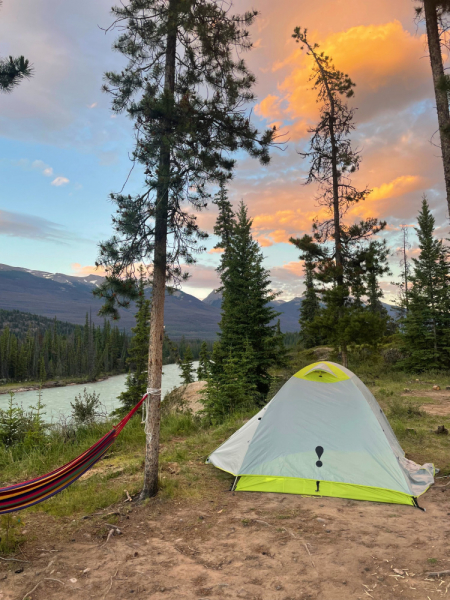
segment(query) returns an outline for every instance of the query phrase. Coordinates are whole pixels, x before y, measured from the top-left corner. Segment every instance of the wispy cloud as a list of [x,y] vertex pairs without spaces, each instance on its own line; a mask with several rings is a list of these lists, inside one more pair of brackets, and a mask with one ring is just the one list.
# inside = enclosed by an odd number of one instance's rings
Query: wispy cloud
[[0,209],[0,235],[39,240],[48,240],[61,242],[75,237],[68,232],[65,228],[58,224],[43,218],[28,214],[8,211]]
[[53,168],[48,165],[41,160],[35,160],[31,165],[32,168],[41,171],[43,175],[48,176],[52,176],[53,174]]
[[59,187],[69,183],[69,179],[66,179],[68,178],[61,176],[57,176],[51,183],[51,185]]

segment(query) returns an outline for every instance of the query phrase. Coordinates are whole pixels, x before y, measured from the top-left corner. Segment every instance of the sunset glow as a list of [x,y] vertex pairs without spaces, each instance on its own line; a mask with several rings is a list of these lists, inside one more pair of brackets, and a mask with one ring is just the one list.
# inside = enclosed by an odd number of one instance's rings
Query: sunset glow
[[[372,190],[366,201],[352,207],[345,217],[348,223],[372,216],[388,221],[385,236],[393,250],[391,259],[395,273],[399,223],[413,225],[423,194],[427,194],[438,224],[446,235],[446,213],[441,160],[436,138],[437,124],[430,70],[423,27],[415,23],[411,0],[382,0],[375,4],[351,0],[343,6],[331,0],[274,3],[264,0],[258,3],[259,16],[252,30],[254,48],[244,57],[257,78],[256,95],[251,118],[261,128],[276,125],[282,135],[283,147],[273,149],[271,165],[263,168],[254,160],[239,154],[235,175],[229,186],[229,196],[235,206],[243,199],[253,220],[254,237],[263,248],[274,286],[287,299],[303,292],[303,268],[289,239],[310,232],[313,218],[326,216],[323,207],[318,206],[316,185],[304,186],[308,165],[298,154],[307,148],[310,127],[317,121],[319,108],[311,86],[312,60],[291,37],[295,26],[307,27],[310,36],[356,84],[352,105],[355,109],[354,145],[361,151],[361,167],[354,177],[355,186]],[[3,55],[21,53],[32,56],[37,76],[19,87],[13,96],[3,95],[0,119],[4,192],[0,210],[0,235],[9,240],[2,253],[2,263],[78,275],[104,274],[94,268],[99,242],[111,236],[111,206],[107,195],[122,188],[130,172],[129,153],[134,142],[131,122],[124,116],[111,115],[110,99],[100,91],[104,71],[121,68],[120,56],[110,50],[114,36],[100,33],[97,25],[106,26],[110,23],[110,0],[93,3],[83,0],[75,8],[80,19],[69,17],[69,11],[56,12],[50,23],[36,17],[51,0],[46,0],[24,14],[17,3],[9,2],[2,7]],[[183,289],[202,298],[218,283],[216,270],[221,250],[213,248],[218,240],[212,235]],[[213,205],[198,215],[199,225],[212,234],[216,213]],[[132,194],[142,189],[142,172],[136,167],[131,173],[124,191]],[[251,7],[247,0],[238,0],[232,9],[241,12]],[[86,40],[80,49],[76,40],[82,36]],[[95,47],[95,61],[88,48]]]

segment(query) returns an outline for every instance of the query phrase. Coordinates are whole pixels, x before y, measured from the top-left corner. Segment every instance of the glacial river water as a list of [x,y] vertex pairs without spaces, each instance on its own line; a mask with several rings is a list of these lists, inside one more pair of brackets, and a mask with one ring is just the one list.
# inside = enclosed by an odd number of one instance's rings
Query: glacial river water
[[[90,392],[94,391],[100,394],[100,401],[109,413],[120,404],[116,397],[125,389],[126,374],[111,377],[106,380],[93,383],[70,385],[63,387],[42,389],[42,400],[45,405],[45,414],[44,419],[48,422],[57,420],[60,414],[68,416],[71,412],[70,402],[85,388]],[[181,385],[180,369],[175,363],[163,366],[162,391],[162,398],[170,390]],[[15,402],[25,409],[37,403],[37,391],[26,391],[15,394]],[[5,409],[9,399],[9,394],[0,394],[0,408]],[[199,362],[194,362],[195,370]]]

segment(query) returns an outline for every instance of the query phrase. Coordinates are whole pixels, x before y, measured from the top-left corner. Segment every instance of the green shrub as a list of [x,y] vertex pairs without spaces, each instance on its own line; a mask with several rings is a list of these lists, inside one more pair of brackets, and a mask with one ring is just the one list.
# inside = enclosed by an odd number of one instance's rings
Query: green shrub
[[400,398],[396,398],[390,403],[389,408],[389,417],[396,419],[408,419],[415,418],[423,416],[423,412],[421,411],[419,406],[408,401],[404,401]]
[[18,529],[25,525],[19,516],[8,513],[0,517],[0,554],[9,554],[15,552],[23,539],[20,535]]
[[75,396],[74,402],[70,404],[72,408],[72,417],[77,424],[86,424],[93,423],[101,414],[99,413],[100,403],[100,399],[99,401],[100,394],[96,394],[95,392],[89,393],[86,388],[83,389],[83,397],[81,393]]
[[7,410],[0,410],[0,444],[6,447],[10,447],[16,444],[21,443],[25,440],[27,433],[30,429],[32,424],[29,415],[25,413],[25,411],[14,402],[14,393],[10,391]]

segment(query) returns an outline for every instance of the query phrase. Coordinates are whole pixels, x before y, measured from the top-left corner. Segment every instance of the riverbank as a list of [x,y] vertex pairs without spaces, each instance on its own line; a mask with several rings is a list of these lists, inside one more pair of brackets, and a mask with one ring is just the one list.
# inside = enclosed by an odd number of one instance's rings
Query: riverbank
[[[83,395],[85,390],[90,394],[94,393],[98,395],[104,411],[107,415],[120,406],[119,396],[126,388],[127,373],[118,375],[104,376],[93,382],[79,377],[78,381],[66,379],[48,381],[43,387],[41,400],[44,406],[43,417],[46,423],[59,422],[61,417],[66,418],[72,414],[72,404],[76,396]],[[36,405],[39,382],[27,382],[27,384],[17,384],[13,390],[15,403],[26,410]],[[162,387],[162,398],[172,389],[181,385],[181,372],[177,364],[168,364],[163,367]],[[3,393],[0,397],[0,409],[6,410],[9,398],[8,394]],[[7,393],[12,388],[3,390]],[[197,369],[197,362],[193,366]],[[135,398],[137,402],[141,398]]]
[[[101,375],[93,379],[88,377],[71,377],[54,379],[40,383],[39,381],[23,382],[17,382],[4,384],[0,384],[0,395],[12,392],[16,393],[32,391],[36,391],[40,389],[47,389],[65,387],[74,385],[93,384],[107,380],[118,375],[125,375],[128,373],[112,373],[105,375]],[[163,365],[163,368],[170,365],[174,365],[177,363],[168,363]]]
[[35,391],[39,390],[40,388],[45,389],[70,386],[80,384],[95,383],[104,381],[121,373],[114,373],[105,376],[101,376],[94,379],[86,377],[70,378],[65,378],[48,381],[41,383],[36,381],[32,382],[25,382],[9,383],[0,385],[0,394],[8,394],[11,392],[18,393],[22,392]]

